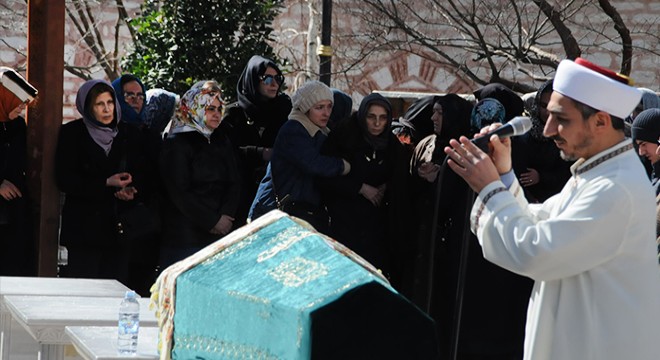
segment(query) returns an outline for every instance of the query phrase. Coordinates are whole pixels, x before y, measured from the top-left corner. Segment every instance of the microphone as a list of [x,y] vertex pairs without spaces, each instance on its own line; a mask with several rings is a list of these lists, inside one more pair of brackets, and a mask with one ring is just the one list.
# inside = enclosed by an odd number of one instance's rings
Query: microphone
[[487,152],[488,150],[488,144],[492,135],[497,135],[501,138],[505,138],[522,135],[529,131],[532,127],[532,122],[530,118],[525,116],[517,116],[502,126],[488,133],[481,137],[471,139],[471,142],[481,149],[482,151]]

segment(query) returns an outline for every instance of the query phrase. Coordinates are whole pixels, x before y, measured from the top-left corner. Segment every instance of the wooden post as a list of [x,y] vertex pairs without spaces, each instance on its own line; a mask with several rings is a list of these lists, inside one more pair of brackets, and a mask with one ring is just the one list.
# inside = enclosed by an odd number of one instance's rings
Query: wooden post
[[28,0],[28,58],[27,73],[28,81],[34,85],[39,92],[37,100],[27,111],[28,133],[28,169],[27,178],[32,204],[32,209],[35,238],[38,254],[37,268],[39,276],[57,276],[57,268],[59,215],[59,193],[54,180],[54,162],[56,145],[60,126],[62,122],[63,102],[64,36],[65,8],[65,0]]

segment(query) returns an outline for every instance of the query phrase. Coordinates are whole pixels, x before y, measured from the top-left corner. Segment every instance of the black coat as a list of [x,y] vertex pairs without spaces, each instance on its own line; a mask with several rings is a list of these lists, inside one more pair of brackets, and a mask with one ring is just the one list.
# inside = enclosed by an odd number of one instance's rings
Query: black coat
[[[405,223],[399,221],[401,216],[406,213],[409,206],[407,202],[407,155],[403,146],[394,135],[390,133],[386,149],[375,151],[362,136],[354,114],[353,116],[340,122],[330,133],[322,149],[322,154],[343,158],[351,164],[351,170],[347,175],[318,179],[324,203],[327,207],[331,220],[329,235],[349,247],[381,270],[397,284],[399,278],[396,264],[397,248],[406,239],[401,237]],[[387,185],[385,197],[380,206],[376,207],[363,196],[359,192],[363,183],[376,187]]]
[[512,159],[514,172],[518,178],[530,168],[537,170],[539,174],[539,183],[529,186],[523,186],[526,198],[529,202],[542,203],[548,198],[560,192],[570,177],[570,167],[573,162],[565,161],[560,157],[560,153],[554,142],[548,139],[538,139],[529,133],[522,136],[513,138],[512,143]]
[[[130,246],[117,233],[117,215],[127,210],[148,197],[150,179],[153,175],[154,163],[149,161],[142,132],[136,128],[120,122],[118,126],[118,132],[113,141],[111,150],[107,156],[104,151],[91,137],[83,121],[79,119],[63,125],[60,132],[56,155],[55,173],[58,186],[65,196],[61,222],[60,243],[69,249],[69,276],[108,277],[126,281]],[[138,192],[134,200],[126,202],[116,199],[114,194],[118,189],[106,185],[107,178],[122,171],[129,172],[134,180],[130,185],[136,188]]]
[[0,250],[0,271],[0,275],[26,276],[35,275],[34,247],[32,244],[29,206],[29,196],[26,184],[26,124],[23,118],[19,117],[15,119],[0,123],[0,183],[6,180],[10,182],[18,188],[23,196],[8,201],[0,196]]
[[[497,359],[522,358],[525,320],[528,298],[533,284],[531,280],[505,270],[483,259],[481,248],[475,235],[465,228],[472,205],[468,196],[473,192],[463,180],[446,165],[439,189],[437,183],[430,183],[417,177],[413,186],[414,211],[419,223],[413,227],[417,232],[417,241],[415,247],[414,270],[407,282],[412,287],[405,292],[424,310],[429,304],[429,314],[436,322],[443,356],[448,356],[452,337],[452,327],[455,315],[457,287],[459,277],[460,255],[464,244],[468,243],[468,251],[460,333],[459,356],[477,356],[474,358]],[[436,136],[432,135],[421,141],[416,148],[412,164],[428,161],[431,153],[435,163],[441,163],[444,156],[442,150],[447,143],[443,141],[436,142]],[[440,190],[438,212],[434,214],[434,201]],[[437,226],[435,238],[431,238],[433,224]]]
[[267,162],[263,160],[263,148],[272,148],[280,128],[288,120],[288,116],[291,110],[291,102],[288,96],[281,94],[275,99],[268,103],[263,105],[263,112],[269,116],[259,119],[253,119],[248,116],[245,110],[236,103],[227,106],[220,128],[211,136],[214,138],[221,134],[229,139],[239,157],[239,168],[241,179],[241,189],[242,193],[236,216],[237,225],[243,224],[246,220],[249,209],[256,194],[258,186],[266,172]]
[[223,215],[235,216],[240,196],[240,186],[235,154],[228,140],[222,136],[214,136],[210,142],[204,135],[194,131],[169,135],[164,143],[160,158],[160,171],[167,194],[162,214],[163,218],[163,233],[162,242],[164,246],[185,247],[204,247],[221,236],[209,233]]

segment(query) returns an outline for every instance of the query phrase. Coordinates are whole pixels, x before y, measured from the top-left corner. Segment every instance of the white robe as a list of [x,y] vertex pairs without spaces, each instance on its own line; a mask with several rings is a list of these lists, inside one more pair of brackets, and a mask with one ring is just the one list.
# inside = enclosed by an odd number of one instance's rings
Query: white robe
[[[536,280],[530,299],[527,318],[524,360],[609,360],[660,360],[660,276],[655,239],[655,196],[647,176],[635,152],[631,148],[609,159],[615,151],[631,144],[629,139],[584,161],[579,159],[571,169],[573,176],[560,193],[541,204],[528,204],[517,181],[507,190],[501,180],[491,183],[481,191],[472,211],[472,225],[482,247],[484,257],[497,265]],[[587,167],[598,161],[597,165],[581,173]]]

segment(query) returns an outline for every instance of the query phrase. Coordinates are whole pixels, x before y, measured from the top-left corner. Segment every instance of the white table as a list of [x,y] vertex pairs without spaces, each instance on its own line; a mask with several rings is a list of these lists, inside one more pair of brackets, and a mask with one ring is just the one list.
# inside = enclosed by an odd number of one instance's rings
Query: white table
[[157,360],[159,357],[157,349],[158,337],[158,328],[141,326],[138,337],[138,346],[136,356],[119,355],[117,351],[117,326],[91,327],[71,326],[67,326],[65,332],[71,340],[79,355],[86,360],[118,360],[123,359],[146,360]]
[[102,279],[47,278],[31,277],[0,277],[0,360],[8,360],[10,351],[9,347],[11,335],[11,316],[7,311],[4,302],[4,297],[10,295],[33,295],[56,296],[78,296],[101,297],[123,297],[128,288],[116,280]]
[[[64,360],[64,346],[70,343],[70,339],[65,333],[65,326],[116,326],[118,321],[118,311],[121,299],[117,297],[79,297],[57,296],[5,296],[4,300],[8,310],[13,318],[24,328],[39,345],[38,359],[45,360]],[[146,327],[157,327],[157,321],[154,312],[149,310],[149,299],[140,298],[140,325]]]

